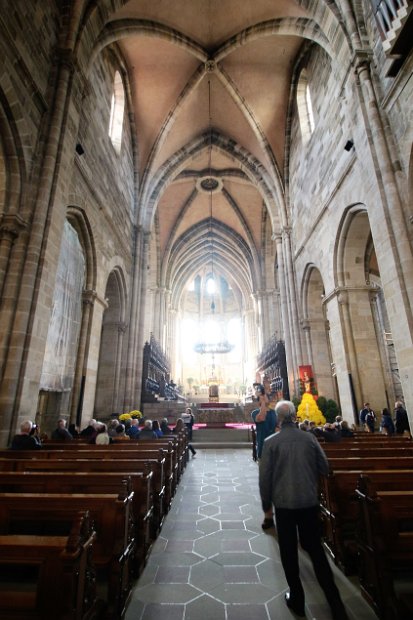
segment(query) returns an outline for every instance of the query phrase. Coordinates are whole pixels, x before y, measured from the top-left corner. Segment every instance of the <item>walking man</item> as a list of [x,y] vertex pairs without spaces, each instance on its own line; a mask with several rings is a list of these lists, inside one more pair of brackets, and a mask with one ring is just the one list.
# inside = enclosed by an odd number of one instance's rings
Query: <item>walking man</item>
[[289,401],[279,401],[275,409],[280,431],[265,440],[259,471],[259,484],[263,510],[267,514],[274,505],[280,555],[289,589],[285,595],[286,605],[298,616],[305,617],[305,596],[299,573],[297,530],[301,546],[310,556],[316,576],[330,606],[334,620],[349,620],[321,542],[319,515],[318,486],[319,475],[328,475],[328,462],[325,454],[313,433],[304,433],[296,427],[296,412],[293,403]]

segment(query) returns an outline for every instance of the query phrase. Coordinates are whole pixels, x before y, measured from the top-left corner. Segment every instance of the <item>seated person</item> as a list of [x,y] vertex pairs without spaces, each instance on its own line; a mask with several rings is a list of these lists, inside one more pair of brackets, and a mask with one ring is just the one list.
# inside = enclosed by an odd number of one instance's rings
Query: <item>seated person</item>
[[137,419],[131,419],[129,423],[126,428],[126,435],[128,435],[131,439],[135,439],[139,437],[140,435],[139,423]]
[[354,435],[354,433],[350,428],[347,421],[345,420],[344,419],[341,423],[341,425],[340,432],[342,437],[353,437]]
[[163,418],[161,421],[160,426],[160,428],[164,435],[168,435],[171,434],[171,430],[168,425],[168,421],[167,418]]
[[322,435],[322,436],[326,441],[327,442],[336,442],[341,440],[341,434],[337,429],[335,425],[336,424],[326,423],[323,428]]
[[109,435],[107,431],[107,425],[104,423],[99,422],[101,423],[97,423],[97,433],[95,441],[96,445],[107,445],[111,443],[112,443],[112,439]]
[[129,441],[130,437],[125,433],[125,427],[123,424],[119,424],[116,428],[116,434],[112,439],[113,442]]
[[31,420],[26,420],[21,423],[20,429],[20,433],[15,435],[12,441],[11,449],[16,450],[27,450],[40,449],[42,446],[38,434],[38,428]]
[[83,429],[80,433],[80,437],[87,439],[88,443],[93,443],[95,442],[96,434],[97,434],[96,429],[96,421],[97,420],[93,419],[89,422],[88,426]]
[[143,429],[140,431],[139,436],[139,441],[142,440],[146,440],[157,439],[157,434],[153,431],[152,426],[152,421],[148,419],[144,421],[144,424]]
[[158,420],[154,420],[152,423],[152,429],[153,431],[156,435],[159,438],[163,437],[163,433],[161,429],[160,428]]
[[64,419],[59,419],[57,423],[57,427],[53,432],[51,436],[51,439],[55,441],[62,441],[70,440],[74,439],[70,432],[66,429],[66,420]]
[[108,435],[112,438],[116,436],[116,430],[119,424],[119,421],[116,419],[111,419],[108,425]]
[[78,426],[74,423],[71,423],[68,428],[69,433],[71,434],[73,438],[75,438],[79,437],[79,430]]

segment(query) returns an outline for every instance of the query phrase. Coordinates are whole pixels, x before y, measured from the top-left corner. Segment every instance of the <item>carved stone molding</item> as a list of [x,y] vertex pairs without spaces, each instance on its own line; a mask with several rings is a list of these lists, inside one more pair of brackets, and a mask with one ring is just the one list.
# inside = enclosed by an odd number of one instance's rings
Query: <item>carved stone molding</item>
[[0,238],[10,238],[15,239],[19,234],[22,230],[26,229],[27,225],[21,216],[17,214],[4,214],[1,220],[0,227]]
[[88,305],[93,306],[95,302],[96,301],[100,301],[100,303],[105,306],[103,307],[108,307],[107,301],[100,298],[99,299],[97,292],[94,290],[89,290],[84,290],[82,293],[82,300],[84,305]]
[[210,59],[211,60],[206,61],[205,64],[205,72],[210,73],[215,71],[217,66],[215,61]]

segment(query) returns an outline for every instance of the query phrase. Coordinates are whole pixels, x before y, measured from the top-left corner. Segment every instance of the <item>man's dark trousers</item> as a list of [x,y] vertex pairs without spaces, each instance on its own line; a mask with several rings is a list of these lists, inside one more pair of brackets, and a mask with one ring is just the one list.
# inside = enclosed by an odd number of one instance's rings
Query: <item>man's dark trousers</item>
[[275,508],[275,513],[281,560],[290,590],[290,599],[293,606],[298,609],[304,609],[304,590],[299,575],[297,529],[301,546],[309,555],[313,564],[314,572],[332,610],[343,609],[340,595],[334,580],[333,574],[322,545],[320,534],[319,507],[315,507],[299,509],[291,509]]

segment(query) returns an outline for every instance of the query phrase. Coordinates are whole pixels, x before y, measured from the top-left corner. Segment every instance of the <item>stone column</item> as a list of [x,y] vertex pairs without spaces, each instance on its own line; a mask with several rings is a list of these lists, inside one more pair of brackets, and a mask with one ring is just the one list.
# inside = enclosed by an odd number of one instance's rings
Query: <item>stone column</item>
[[118,412],[122,413],[121,409],[120,394],[120,385],[122,365],[123,355],[123,345],[125,333],[128,325],[124,322],[119,322],[117,326],[117,331],[118,335],[116,353],[115,371],[114,384],[114,390],[112,400],[112,413]]
[[297,391],[296,381],[298,380],[298,375],[296,375],[298,368],[296,368],[293,356],[293,352],[290,327],[289,319],[288,302],[286,288],[286,276],[284,266],[283,239],[280,234],[273,237],[276,243],[279,283],[280,290],[281,312],[282,328],[285,344],[286,360],[290,393],[292,394]]
[[261,351],[264,344],[262,319],[263,321],[262,312],[262,295],[259,291],[252,294],[254,305],[255,329],[256,329],[255,336],[256,343],[258,351]]
[[[177,310],[171,307],[168,307],[167,316],[168,317],[167,324],[167,344],[166,351],[167,355],[171,361],[171,376],[177,384],[179,380],[176,370],[177,349],[178,349],[180,345],[177,340]],[[170,291],[168,291],[169,295],[170,298]]]
[[290,328],[292,332],[292,336],[293,354],[295,363],[294,372],[298,373],[298,366],[301,362],[302,356],[301,333],[299,327],[299,318],[298,301],[296,291],[295,273],[292,256],[291,241],[291,228],[285,228],[282,231],[283,248],[284,252],[285,267],[287,282],[287,297],[289,304]]
[[306,351],[303,357],[303,361],[314,367],[312,351],[311,342],[311,327],[310,320],[306,319],[302,319],[300,323],[301,323],[301,327],[304,333],[304,339]]
[[16,239],[21,231],[27,228],[26,222],[17,214],[4,214],[1,220],[0,227],[0,292],[2,292],[6,274],[8,269],[12,247]]
[[[380,409],[386,402],[385,386],[382,362],[380,357],[374,320],[372,315],[370,295],[372,290],[370,285],[356,287],[337,287],[331,294],[326,296],[325,301],[328,307],[328,316],[331,329],[331,343],[338,381],[342,406],[351,411],[356,415],[364,402],[370,402],[375,409]],[[346,392],[348,384],[350,392]],[[333,301],[337,303],[336,310]],[[344,391],[344,403],[342,393]]]
[[353,62],[357,79],[356,84],[367,137],[381,199],[375,202],[369,213],[369,218],[390,322],[395,346],[406,407],[413,427],[413,316],[412,310],[413,296],[413,260],[402,203],[395,176],[395,168],[391,158],[386,138],[386,134],[370,73],[370,59],[366,53],[356,50]]
[[20,277],[9,285],[14,292],[10,308],[2,313],[3,327],[7,331],[8,345],[4,361],[2,382],[0,390],[0,416],[2,420],[2,444],[7,443],[7,435],[12,436],[19,423],[18,414],[22,417],[34,415],[37,371],[33,370],[32,376],[25,376],[28,363],[27,351],[37,345],[40,354],[41,343],[33,341],[33,325],[36,321],[34,315],[36,306],[39,300],[38,293],[44,267],[42,252],[46,246],[48,240],[45,231],[54,211],[55,204],[61,204],[61,200],[55,200],[58,189],[57,181],[62,158],[61,147],[64,141],[69,103],[72,95],[73,77],[75,67],[71,49],[59,49],[56,55],[55,87],[50,107],[51,112],[48,120],[46,141],[43,158],[37,172],[38,181],[34,191],[32,217],[26,250],[20,253],[20,266],[13,270],[15,280],[17,271]]
[[86,362],[88,357],[90,342],[90,334],[94,304],[97,297],[96,291],[90,290],[83,290],[83,303],[80,332],[74,379],[72,390],[70,417],[70,423],[80,424],[82,418],[82,414],[85,382],[86,378]]
[[89,310],[89,323],[87,335],[87,348],[85,352],[83,376],[85,377],[83,399],[83,403],[81,413],[81,423],[83,426],[88,423],[90,419],[94,417],[94,409],[97,381],[97,372],[99,360],[103,314],[107,306],[107,302],[99,296],[92,293],[90,301],[94,302],[88,306]]
[[141,251],[137,258],[140,265],[139,274],[139,295],[138,318],[138,323],[136,327],[136,332],[134,352],[135,368],[133,387],[131,395],[132,399],[131,406],[140,406],[142,376],[143,356],[143,348],[145,340],[145,308],[147,281],[149,256],[150,236],[149,232],[142,233]]

